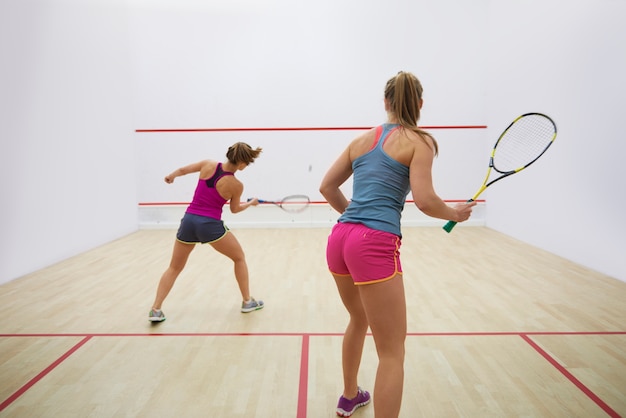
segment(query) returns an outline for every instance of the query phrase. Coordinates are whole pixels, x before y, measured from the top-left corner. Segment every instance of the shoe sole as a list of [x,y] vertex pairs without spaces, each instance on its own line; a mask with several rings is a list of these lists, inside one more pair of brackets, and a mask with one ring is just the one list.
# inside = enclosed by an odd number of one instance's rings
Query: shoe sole
[[165,321],[166,318],[149,318],[149,321],[152,322],[161,322]]
[[241,312],[244,313],[249,313],[254,311],[259,310],[264,308],[264,305],[263,305],[252,308],[242,309],[241,308]]
[[365,402],[363,402],[359,404],[357,404],[351,412],[344,411],[343,409],[339,408],[336,411],[337,416],[344,417],[348,417],[352,416],[355,412],[355,411],[361,407],[368,405],[371,399],[369,399]]

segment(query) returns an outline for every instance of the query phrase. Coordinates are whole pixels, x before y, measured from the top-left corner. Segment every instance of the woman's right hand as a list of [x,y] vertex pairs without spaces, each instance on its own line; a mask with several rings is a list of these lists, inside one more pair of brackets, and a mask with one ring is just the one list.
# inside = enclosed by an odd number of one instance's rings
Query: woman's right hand
[[470,201],[472,202],[459,203],[454,206],[454,209],[456,213],[457,217],[455,220],[457,222],[462,222],[467,220],[471,216],[472,208],[478,203],[475,201]]

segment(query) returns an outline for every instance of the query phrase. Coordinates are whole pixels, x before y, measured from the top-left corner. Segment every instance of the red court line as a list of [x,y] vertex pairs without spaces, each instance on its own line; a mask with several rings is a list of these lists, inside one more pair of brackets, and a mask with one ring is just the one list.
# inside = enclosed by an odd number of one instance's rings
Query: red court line
[[[12,334],[0,334],[0,338],[35,337],[147,337],[182,337],[197,336],[201,337],[212,336],[222,337],[249,336],[278,337],[297,337],[308,336],[313,337],[344,336],[343,332],[330,333],[326,332],[313,333],[293,332],[274,332],[242,333],[234,332],[230,333],[218,332],[196,333],[187,332],[183,333],[160,333],[156,332],[152,333],[146,333],[34,333]],[[494,332],[482,332],[409,332],[406,336],[514,336],[551,335],[555,336],[566,335],[626,335],[626,331],[542,331],[518,332],[514,331]],[[371,337],[371,332],[367,334]]]
[[[90,337],[88,338],[97,337],[188,337],[192,336],[203,337],[245,337],[249,336],[276,337],[293,337],[314,336],[343,336],[343,333],[312,333],[292,332],[276,333],[278,332],[254,333],[223,333],[219,332],[195,333],[158,333],[153,333],[65,333],[35,333],[13,334],[0,334],[0,338],[38,337]],[[513,335],[519,335],[518,332]]]
[[[190,202],[139,202],[138,205],[141,206],[184,206],[189,205]],[[468,199],[463,199],[459,200],[455,199],[446,199],[443,201],[450,203],[459,203],[466,202]],[[316,205],[328,204],[328,201],[312,201],[309,203]],[[476,202],[479,203],[484,203],[487,201],[483,199],[477,199]],[[406,203],[414,203],[414,200],[406,200]],[[261,205],[273,205],[270,203],[261,203]]]
[[306,334],[302,336],[302,349],[301,354],[300,375],[298,399],[297,414],[297,418],[306,418],[307,413],[308,383],[309,341],[310,336]]
[[[321,336],[333,336],[342,337],[344,333],[312,333],[290,332],[278,333],[267,332],[263,333],[104,333],[96,334],[68,333],[56,334],[40,333],[18,334],[0,334],[0,338],[31,337],[83,337],[82,340],[12,395],[0,404],[0,412],[18,398],[92,338],[97,337],[154,337],[207,336],[222,337],[235,336],[244,337],[248,336],[291,337],[302,337],[302,343],[297,412],[297,418],[306,418],[308,391],[309,349],[310,337]],[[407,335],[416,337],[427,336],[518,336],[522,338],[555,367],[586,395],[591,399],[609,415],[614,418],[621,418],[618,414],[596,395],[570,373],[553,358],[536,344],[529,336],[540,335],[626,335],[626,331],[587,331],[577,332],[573,331],[557,332],[541,331],[537,332],[435,332],[407,333]]]
[[[178,132],[235,132],[258,131],[333,131],[356,130],[368,130],[374,127],[255,127],[249,128],[190,128],[168,129],[136,129],[135,133]],[[459,125],[457,126],[422,126],[421,129],[486,129],[487,125]]]
[[544,350],[535,342],[525,334],[519,335],[551,364],[558,370],[580,390],[608,414],[611,418],[620,418],[620,415],[581,382],[564,367],[560,363]]
[[6,408],[23,394],[31,387],[38,382],[49,373],[59,365],[66,359],[75,352],[88,341],[93,337],[89,336],[86,336],[83,339],[45,369],[10,396],[4,401],[0,405],[0,412]]
[[[140,206],[182,206],[189,205],[190,202],[141,202],[137,204]],[[325,201],[310,201],[310,204],[316,205],[325,204],[329,203]],[[262,205],[273,206],[274,204],[270,202],[263,202],[258,204]],[[291,202],[290,204],[301,204],[301,202]],[[224,205],[228,207],[228,203]]]

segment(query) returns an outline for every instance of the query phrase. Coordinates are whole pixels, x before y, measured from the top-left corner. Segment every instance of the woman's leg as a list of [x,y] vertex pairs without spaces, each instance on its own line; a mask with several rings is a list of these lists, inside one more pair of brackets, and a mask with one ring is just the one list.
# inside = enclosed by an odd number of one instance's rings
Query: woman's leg
[[361,360],[364,342],[368,326],[368,321],[361,300],[359,293],[359,289],[354,284],[351,276],[343,276],[333,275],[341,298],[344,305],[349,313],[350,319],[345,332],[342,345],[342,363],[344,386],[343,396],[348,399],[352,399],[357,395],[358,387],[358,373]]
[[243,250],[237,239],[232,233],[228,232],[220,239],[211,243],[214,249],[220,253],[230,258],[234,263],[234,273],[244,302],[250,300],[251,298],[249,287],[249,278],[248,269]]
[[159,283],[155,300],[152,306],[153,309],[159,310],[164,300],[169,293],[175,281],[187,262],[189,255],[194,248],[196,244],[187,244],[176,240],[174,246],[171,260],[169,266],[162,276]]
[[374,411],[376,418],[397,418],[400,411],[403,389],[404,373],[405,340],[407,331],[406,316],[406,303],[402,275],[398,274],[391,279],[383,282],[358,286],[362,302],[375,343],[379,359],[374,392]]

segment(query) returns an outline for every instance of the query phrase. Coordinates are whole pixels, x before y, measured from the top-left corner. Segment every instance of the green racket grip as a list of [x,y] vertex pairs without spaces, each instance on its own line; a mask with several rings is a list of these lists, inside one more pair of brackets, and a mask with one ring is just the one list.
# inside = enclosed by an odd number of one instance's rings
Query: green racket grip
[[451,231],[457,223],[458,222],[452,221],[448,221],[443,227],[443,228],[446,232],[450,233]]

